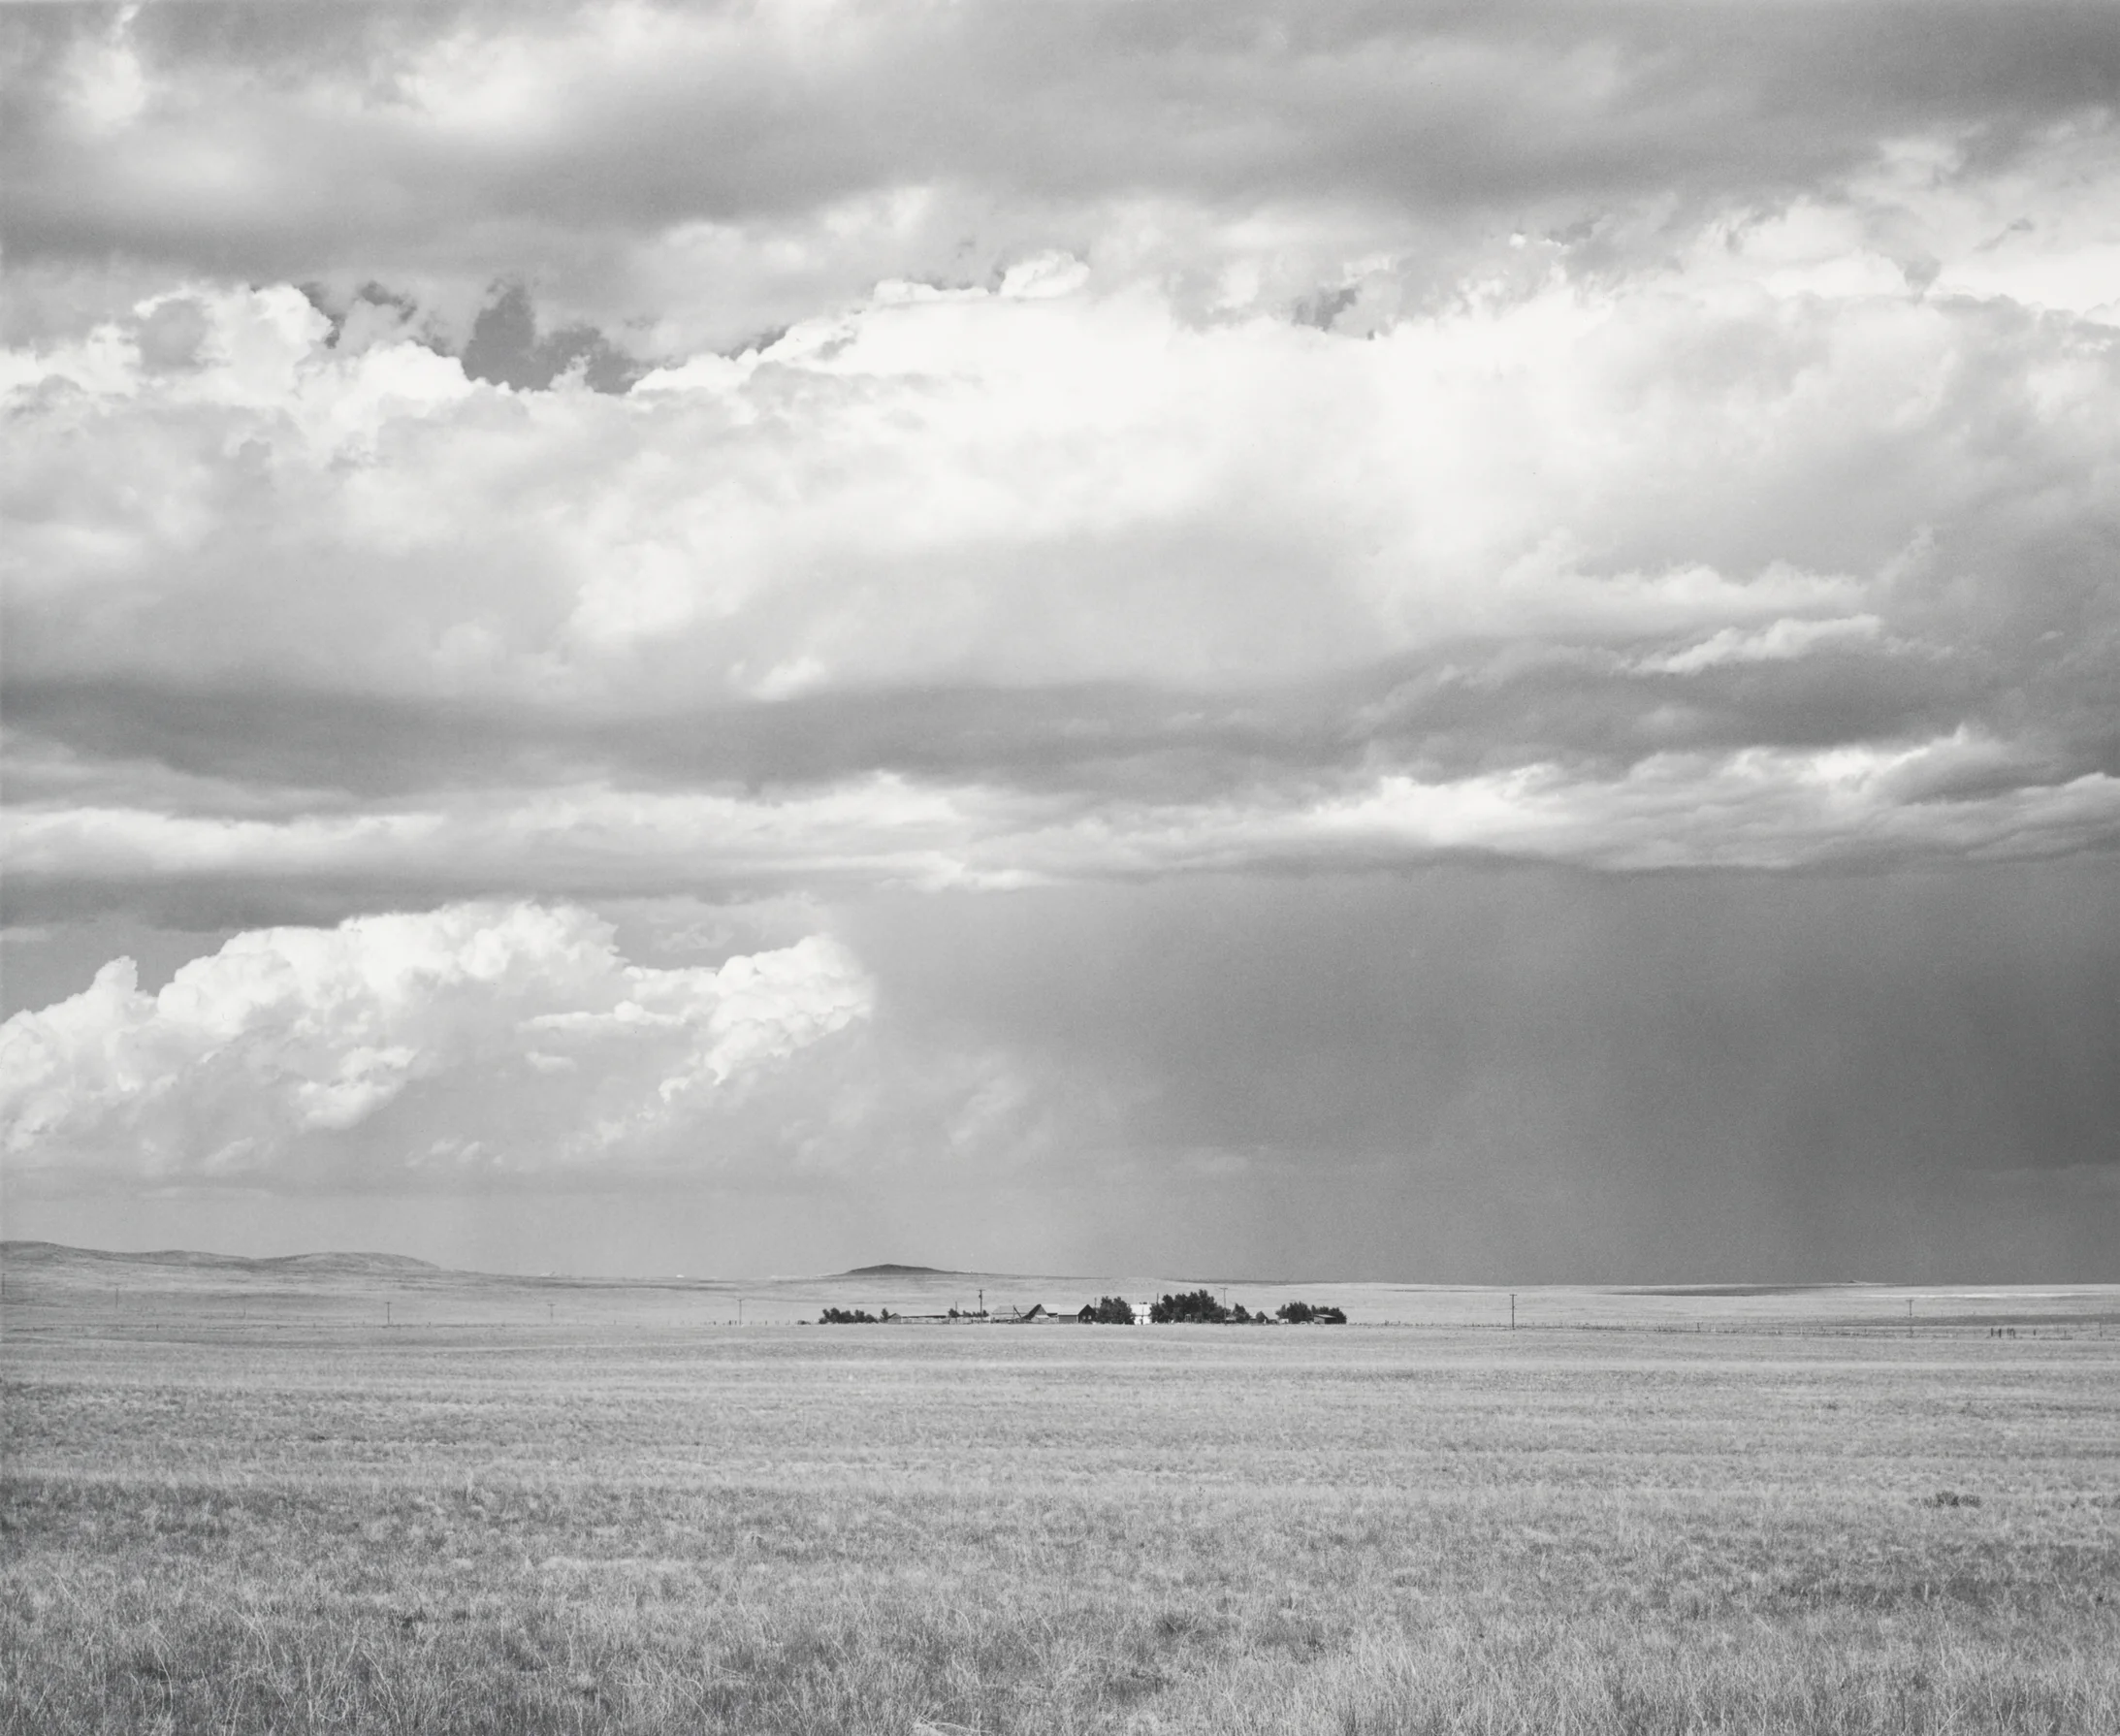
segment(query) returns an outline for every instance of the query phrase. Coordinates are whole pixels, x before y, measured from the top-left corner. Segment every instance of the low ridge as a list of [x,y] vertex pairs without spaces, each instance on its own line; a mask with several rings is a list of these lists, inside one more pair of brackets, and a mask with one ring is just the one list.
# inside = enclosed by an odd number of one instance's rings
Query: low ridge
[[911,1276],[931,1275],[962,1275],[950,1269],[939,1269],[927,1266],[893,1263],[883,1263],[855,1268],[834,1275],[845,1277]]

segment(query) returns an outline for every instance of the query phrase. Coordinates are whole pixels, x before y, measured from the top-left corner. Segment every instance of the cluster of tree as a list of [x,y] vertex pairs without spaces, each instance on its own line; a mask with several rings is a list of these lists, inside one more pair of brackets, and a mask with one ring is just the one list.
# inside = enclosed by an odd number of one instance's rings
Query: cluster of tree
[[[1150,1305],[1149,1320],[1157,1324],[1181,1323],[1230,1323],[1237,1319],[1239,1313],[1218,1302],[1211,1292],[1204,1288],[1192,1292],[1175,1295],[1166,1294]],[[1247,1323],[1251,1317],[1247,1310],[1241,1316]]]
[[862,1309],[845,1309],[827,1305],[821,1312],[820,1319],[824,1324],[874,1324],[890,1322],[894,1317],[889,1309],[885,1308],[874,1315]]
[[[1147,1319],[1154,1324],[1347,1324],[1343,1308],[1296,1301],[1285,1302],[1272,1314],[1249,1309],[1241,1303],[1224,1305],[1205,1287],[1188,1293],[1164,1295],[1148,1306]],[[1140,1319],[1135,1308],[1121,1298],[1108,1296],[1081,1306],[1075,1318],[1085,1324],[1134,1325]]]
[[1246,1308],[1242,1303],[1224,1305],[1206,1288],[1187,1293],[1163,1296],[1149,1307],[1149,1320],[1157,1324],[1346,1324],[1346,1314],[1340,1307],[1292,1302],[1283,1303],[1273,1315]]

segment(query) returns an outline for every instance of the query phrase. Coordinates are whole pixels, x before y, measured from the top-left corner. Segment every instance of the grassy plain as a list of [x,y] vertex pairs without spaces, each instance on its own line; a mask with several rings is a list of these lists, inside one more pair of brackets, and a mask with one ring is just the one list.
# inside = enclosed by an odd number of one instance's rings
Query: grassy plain
[[0,1495],[0,1727],[22,1736],[88,1732],[1242,1732],[2120,1731],[2120,1316],[2113,1292],[1924,1294],[1911,1336],[1878,1295],[1523,1293],[1524,1331],[1470,1324],[1332,1329],[714,1326],[712,1302],[647,1286],[553,1291],[400,1270],[115,1267],[55,1256],[10,1259],[4,1287],[5,1479]]

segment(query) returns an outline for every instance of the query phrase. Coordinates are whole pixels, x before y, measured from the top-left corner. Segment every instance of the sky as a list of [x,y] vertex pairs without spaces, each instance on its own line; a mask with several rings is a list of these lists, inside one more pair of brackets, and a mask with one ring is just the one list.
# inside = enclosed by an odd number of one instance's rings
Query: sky
[[1533,1282],[2120,1279],[2120,11],[2041,0],[1312,3],[202,4],[0,14],[3,837],[0,1207],[8,1237],[263,1254],[360,1246],[493,1270],[756,1275],[893,1260],[979,1270]]

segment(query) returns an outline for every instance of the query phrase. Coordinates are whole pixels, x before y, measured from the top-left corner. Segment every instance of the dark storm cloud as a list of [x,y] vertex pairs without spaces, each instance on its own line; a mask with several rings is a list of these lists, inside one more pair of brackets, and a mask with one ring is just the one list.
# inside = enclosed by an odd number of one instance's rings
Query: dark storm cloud
[[1991,166],[2053,122],[2110,112],[2120,74],[2120,24],[2105,5],[1324,6],[1124,5],[872,11],[149,7],[120,31],[104,9],[16,9],[7,27],[18,97],[7,137],[8,225],[16,256],[143,253],[191,271],[288,276],[348,269],[590,271],[584,255],[675,224],[768,221],[898,187],[957,187],[979,202],[1087,211],[1109,200],[1162,194],[1237,211],[1277,203],[1344,202],[1407,218],[1490,210],[1501,221],[1575,223],[1643,195],[1768,203],[1871,165],[1884,145],[1916,134],[1963,145]]
[[510,284],[477,316],[461,357],[467,377],[534,391],[547,388],[571,369],[578,369],[590,389],[622,394],[643,370],[629,363],[593,327],[576,325],[550,332],[541,330],[528,293],[520,284]]

